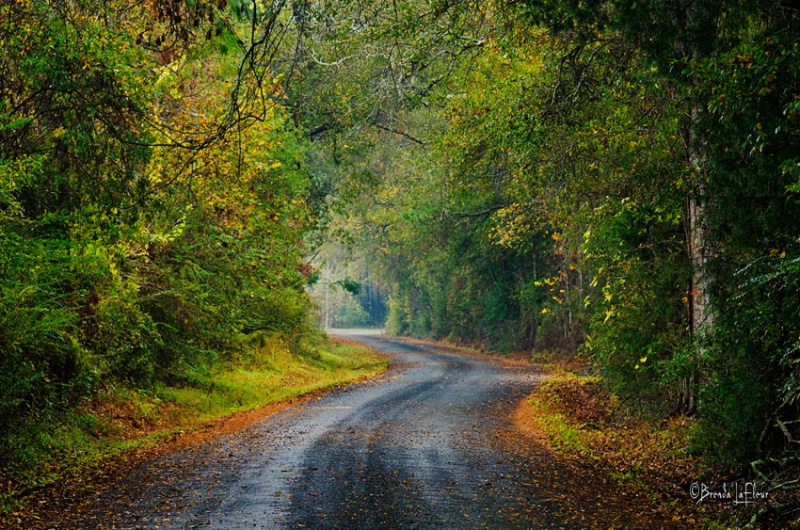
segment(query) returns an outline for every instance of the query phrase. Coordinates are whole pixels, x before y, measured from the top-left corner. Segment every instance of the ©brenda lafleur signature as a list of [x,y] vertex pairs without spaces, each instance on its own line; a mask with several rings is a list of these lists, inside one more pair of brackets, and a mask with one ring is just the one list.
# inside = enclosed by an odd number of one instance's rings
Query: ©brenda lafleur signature
[[744,482],[738,481],[730,484],[724,483],[720,486],[711,487],[703,483],[696,482],[691,484],[689,491],[690,497],[699,504],[707,500],[724,500],[731,501],[734,506],[744,505],[748,505],[768,499],[769,491],[759,491],[756,482]]

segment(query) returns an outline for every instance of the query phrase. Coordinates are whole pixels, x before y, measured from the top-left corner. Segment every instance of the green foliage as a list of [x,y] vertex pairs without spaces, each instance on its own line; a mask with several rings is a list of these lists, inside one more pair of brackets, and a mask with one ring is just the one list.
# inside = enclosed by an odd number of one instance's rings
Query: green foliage
[[335,284],[339,286],[346,291],[355,296],[359,294],[361,290],[361,286],[359,283],[349,279],[350,278],[346,278]]
[[[798,417],[795,308],[799,176],[798,163],[798,16],[792,9],[775,2],[557,2],[531,1],[505,5],[490,17],[467,67],[453,69],[446,86],[438,85],[424,105],[393,114],[393,128],[426,141],[412,145],[391,135],[370,134],[371,153],[360,155],[374,193],[358,199],[351,220],[340,224],[359,233],[350,240],[366,249],[376,275],[392,288],[387,327],[394,332],[480,342],[501,350],[532,347],[580,352],[591,356],[613,390],[644,411],[658,415],[696,412],[700,418],[695,442],[709,458],[736,464],[764,454],[781,459],[800,435],[793,430]],[[698,307],[710,320],[699,322]]]
[[693,64],[693,74],[701,81],[702,97],[707,103],[699,123],[708,144],[708,192],[714,199],[707,220],[716,245],[713,293],[717,314],[713,343],[701,359],[705,380],[700,391],[704,404],[701,410],[702,427],[698,434],[698,443],[708,455],[727,463],[742,463],[758,458],[783,458],[794,453],[789,440],[798,434],[791,426],[800,417],[794,363],[798,332],[796,308],[798,243],[795,227],[800,220],[800,209],[794,195],[798,127],[793,111],[800,86],[797,70],[800,55],[796,39],[800,31],[797,16],[773,7],[763,6],[765,17],[744,19],[749,27],[735,34],[735,45]]
[[102,387],[120,383],[148,389],[189,368],[205,370],[247,348],[252,335],[265,332],[295,345],[308,329],[308,302],[300,269],[304,250],[301,242],[314,217],[306,201],[310,180],[304,168],[304,141],[291,123],[279,97],[280,81],[262,64],[242,68],[247,59],[278,43],[273,34],[251,35],[245,13],[210,2],[136,4],[82,0],[61,4],[25,0],[0,5],[0,39],[4,42],[0,66],[0,384],[0,448],[18,447],[14,432],[55,433],[59,422],[72,423],[67,414]]
[[[687,273],[680,221],[683,202],[668,174],[676,168],[676,123],[668,96],[659,88],[660,79],[626,44],[613,35],[588,45],[550,39],[542,32],[521,30],[503,43],[492,41],[459,81],[465,90],[456,97],[447,97],[442,113],[449,121],[448,132],[430,153],[426,178],[416,181],[417,189],[397,190],[397,184],[385,184],[387,192],[403,196],[395,205],[393,250],[385,266],[395,278],[390,330],[486,343],[503,351],[528,347],[574,350],[587,330],[593,338],[592,351],[625,374],[632,370],[644,344],[663,353],[683,335],[681,293]],[[662,307],[655,323],[650,323],[653,302]],[[627,313],[618,319],[607,318],[616,312]],[[629,373],[629,380],[639,379],[642,373]]]
[[592,282],[595,287],[587,299],[593,309],[589,332],[591,338],[587,347],[595,356],[612,389],[618,394],[638,400],[646,406],[670,409],[676,406],[671,400],[677,382],[688,375],[669,371],[682,352],[681,346],[687,339],[687,300],[685,289],[689,282],[689,267],[682,243],[681,204],[668,200],[658,206],[652,202],[640,204],[624,198],[615,205],[607,204],[598,223],[586,237],[584,249],[596,268]]

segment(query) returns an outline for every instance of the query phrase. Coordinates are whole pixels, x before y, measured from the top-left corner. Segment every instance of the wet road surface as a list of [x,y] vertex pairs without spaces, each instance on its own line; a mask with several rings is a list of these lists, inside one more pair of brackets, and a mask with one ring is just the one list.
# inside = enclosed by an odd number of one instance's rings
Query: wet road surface
[[333,529],[474,528],[653,528],[670,528],[668,516],[650,511],[589,470],[560,462],[547,450],[514,434],[508,414],[531,390],[540,376],[532,367],[511,365],[378,336],[351,337],[371,345],[391,358],[396,368],[383,378],[331,392],[318,399],[291,408],[239,432],[162,457],[138,467],[130,476],[89,500],[80,511],[79,521],[65,521],[63,528],[258,529],[307,528]]

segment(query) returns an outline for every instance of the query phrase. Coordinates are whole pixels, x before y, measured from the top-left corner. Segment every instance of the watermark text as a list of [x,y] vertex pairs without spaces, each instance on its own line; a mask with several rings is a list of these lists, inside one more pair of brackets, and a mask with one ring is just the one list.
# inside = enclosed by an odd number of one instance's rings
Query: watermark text
[[757,482],[746,482],[738,481],[730,484],[724,483],[720,486],[710,486],[703,483],[695,482],[690,485],[689,492],[691,498],[698,504],[707,501],[723,501],[730,502],[735,506],[747,506],[762,501],[766,501],[769,496],[769,491],[759,490]]

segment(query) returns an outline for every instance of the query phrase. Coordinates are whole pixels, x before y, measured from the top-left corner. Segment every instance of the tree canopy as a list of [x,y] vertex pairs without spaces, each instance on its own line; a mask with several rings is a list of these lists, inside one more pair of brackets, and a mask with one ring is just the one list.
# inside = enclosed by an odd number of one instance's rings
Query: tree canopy
[[[388,327],[395,332],[467,341],[502,350],[533,348],[588,356],[611,387],[650,415],[697,414],[696,447],[712,459],[739,464],[775,465],[794,453],[797,396],[794,261],[798,251],[796,131],[798,12],[780,2],[529,2],[498,4],[487,10],[449,4],[447,9],[474,10],[468,34],[475,47],[462,47],[440,65],[450,70],[442,83],[432,75],[424,97],[393,113],[393,131],[373,130],[361,137],[368,148],[351,166],[352,175],[370,175],[350,209],[331,224],[344,229],[369,260],[374,275],[391,287]],[[393,38],[414,39],[416,32],[395,24]]]

